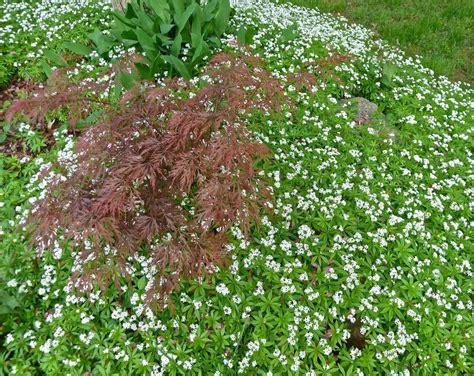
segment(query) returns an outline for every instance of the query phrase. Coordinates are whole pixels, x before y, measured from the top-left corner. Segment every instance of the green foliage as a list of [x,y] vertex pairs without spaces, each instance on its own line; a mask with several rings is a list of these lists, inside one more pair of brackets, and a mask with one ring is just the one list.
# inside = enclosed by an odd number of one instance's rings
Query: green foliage
[[[243,375],[275,374],[364,375],[471,375],[473,367],[472,265],[473,258],[471,201],[472,171],[472,92],[465,86],[434,80],[429,74],[398,59],[380,61],[377,51],[364,51],[360,61],[349,60],[337,66],[338,82],[330,76],[315,93],[300,92],[290,85],[288,91],[298,108],[277,118],[257,117],[250,119],[252,130],[273,150],[275,158],[260,162],[275,191],[275,215],[245,239],[238,233],[232,233],[232,266],[212,273],[209,280],[183,282],[180,291],[174,295],[174,314],[168,310],[152,315],[144,311],[142,298],[151,273],[145,258],[133,264],[137,271],[131,281],[119,280],[123,289],[120,301],[115,290],[96,298],[76,296],[65,289],[74,261],[69,244],[58,244],[63,256],[53,259],[52,250],[38,260],[17,224],[30,205],[29,200],[39,195],[37,173],[65,148],[67,135],[63,132],[52,149],[43,148],[33,157],[27,144],[34,144],[36,129],[17,131],[14,139],[25,144],[25,153],[18,156],[0,154],[0,299],[7,314],[0,317],[0,374],[26,375],[138,375],[159,372],[166,359],[164,374],[238,374],[240,365],[257,363],[243,371]],[[416,6],[433,6],[433,12],[411,12],[414,18],[444,17],[433,4],[445,4],[447,24],[424,41],[439,43],[444,60],[422,41],[412,44],[426,54],[424,60],[448,61],[443,67],[448,71],[460,64],[460,51],[453,43],[454,54],[442,52],[451,32],[466,24],[466,1],[366,1],[324,0],[325,5],[351,9],[353,18],[379,25],[387,20],[386,29],[398,24],[396,9],[408,12]],[[253,44],[269,68],[278,73],[303,70],[306,62],[329,56],[328,41],[298,37],[284,43],[280,38],[284,29],[246,20],[239,13],[234,30],[241,43]],[[357,109],[340,104],[341,97],[362,95],[379,105],[380,123],[354,125],[352,119]],[[366,346],[359,350],[342,339],[349,316],[364,320]],[[334,30],[336,51],[353,42],[344,27]],[[37,59],[19,70],[26,75],[40,68]],[[99,62],[91,59],[87,77],[95,78]],[[297,230],[307,224],[313,236],[300,238]],[[13,57],[8,52],[0,67],[12,67]],[[290,369],[303,351],[305,355],[296,371]],[[33,47],[25,46],[17,55],[20,59]],[[404,34],[400,28],[393,28],[393,39]],[[228,293],[218,292],[220,284],[227,286]],[[320,4],[323,0],[293,0]],[[104,53],[107,49],[108,37],[104,33]],[[54,269],[53,277],[45,271],[51,265]],[[382,132],[394,129],[395,138]],[[95,114],[81,125],[93,123]],[[256,294],[259,282],[264,294]],[[134,79],[122,72],[123,80]],[[75,54],[66,44],[58,44]]]
[[89,55],[92,51],[89,47],[83,44],[66,41],[66,42],[63,43],[63,46],[67,49],[76,54],[83,55]]
[[[136,63],[139,79],[152,79],[158,74],[167,71],[172,75],[178,75],[188,79],[194,75],[213,50],[218,49],[221,45],[220,38],[226,30],[231,12],[229,0],[212,0],[201,6],[196,0],[135,0],[128,4],[125,12],[115,11],[115,22],[110,35],[105,35],[97,30],[89,35],[101,56],[107,59],[109,50],[113,44],[118,42],[127,48],[134,48],[143,54],[143,60]],[[129,85],[130,76],[122,75],[124,86]]]

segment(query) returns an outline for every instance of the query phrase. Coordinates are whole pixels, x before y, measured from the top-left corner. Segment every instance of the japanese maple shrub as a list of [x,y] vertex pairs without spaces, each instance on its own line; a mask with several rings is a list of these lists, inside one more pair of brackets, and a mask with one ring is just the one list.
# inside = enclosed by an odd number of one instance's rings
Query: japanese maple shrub
[[[258,58],[242,55],[220,54],[213,57],[200,80],[171,79],[163,86],[136,87],[125,94],[119,104],[110,104],[98,123],[80,135],[74,147],[63,152],[56,165],[44,173],[45,191],[33,206],[27,224],[33,229],[32,238],[41,252],[54,246],[55,242],[69,241],[76,253],[71,285],[83,292],[98,286],[105,289],[113,281],[120,289],[120,280],[133,272],[128,262],[139,254],[146,254],[153,259],[155,273],[147,286],[149,303],[169,294],[180,278],[202,276],[226,260],[226,229],[236,224],[246,233],[272,195],[258,178],[255,160],[268,154],[267,148],[255,139],[245,125],[245,119],[250,113],[276,111],[285,98],[280,83],[263,68]],[[90,96],[79,97],[81,90],[90,93],[91,87],[87,85],[64,87],[59,91],[44,89],[31,99],[16,102],[5,115],[10,118],[21,111],[27,118],[38,121],[49,111],[70,104],[84,117],[88,115]]]

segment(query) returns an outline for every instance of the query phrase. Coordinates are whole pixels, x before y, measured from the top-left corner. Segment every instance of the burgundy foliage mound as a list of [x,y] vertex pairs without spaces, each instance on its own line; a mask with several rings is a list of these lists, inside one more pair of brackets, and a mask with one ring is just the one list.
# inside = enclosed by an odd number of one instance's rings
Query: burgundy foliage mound
[[[56,241],[69,240],[78,251],[72,280],[79,291],[87,291],[97,285],[104,289],[113,281],[120,290],[120,278],[130,276],[129,259],[143,252],[152,257],[156,272],[148,290],[148,303],[167,295],[180,279],[205,275],[217,265],[222,265],[226,261],[225,232],[231,225],[238,225],[245,234],[270,198],[269,192],[257,176],[255,160],[268,154],[267,148],[255,140],[244,124],[245,114],[278,110],[285,98],[280,85],[255,57],[218,54],[210,62],[205,73],[206,82],[171,80],[162,87],[137,87],[126,93],[118,104],[110,105],[99,121],[80,135],[75,146],[74,161],[66,166],[59,163],[52,168],[59,172],[42,199],[35,204],[28,222],[34,230],[33,237],[39,249],[49,249]],[[64,85],[58,90],[45,89],[29,100],[17,101],[5,115],[10,118],[19,113],[36,122],[50,110],[72,105],[82,119],[89,114],[94,100],[90,90],[101,91],[92,84],[70,86]]]

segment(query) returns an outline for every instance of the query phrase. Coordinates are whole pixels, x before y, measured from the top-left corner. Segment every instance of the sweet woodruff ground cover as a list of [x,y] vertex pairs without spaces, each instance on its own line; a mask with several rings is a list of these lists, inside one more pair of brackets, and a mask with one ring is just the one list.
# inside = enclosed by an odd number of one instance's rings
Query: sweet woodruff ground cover
[[[153,312],[143,304],[148,282],[156,271],[145,256],[139,255],[129,262],[135,269],[131,284],[123,283],[124,293],[119,297],[115,290],[78,297],[67,286],[73,262],[69,245],[59,243],[38,260],[17,225],[27,214],[32,201],[44,190],[39,173],[53,160],[74,161],[74,140],[64,124],[54,132],[55,145],[48,151],[44,134],[24,124],[18,126],[13,140],[22,145],[14,156],[4,152],[0,159],[1,275],[2,312],[0,359],[3,373],[30,374],[207,374],[220,375],[243,374],[446,375],[469,374],[473,367],[472,270],[472,107],[473,91],[467,85],[433,78],[430,71],[382,41],[374,41],[371,32],[360,26],[348,24],[314,10],[259,1],[237,7],[230,31],[253,35],[249,50],[265,59],[266,67],[285,84],[287,94],[298,105],[290,111],[246,119],[255,136],[273,150],[273,157],[261,162],[262,176],[274,192],[273,213],[266,214],[247,239],[233,228],[229,247],[233,254],[229,267],[216,271],[208,281],[186,281],[173,296],[174,308]],[[357,110],[342,99],[361,95],[377,104],[379,113],[370,121],[354,122]],[[289,74],[309,71],[317,77],[318,89],[309,91],[284,81]],[[77,65],[77,75],[87,77],[105,63],[93,57]],[[100,19],[106,12],[100,2],[83,3]],[[30,2],[26,12],[35,12],[35,5]]]

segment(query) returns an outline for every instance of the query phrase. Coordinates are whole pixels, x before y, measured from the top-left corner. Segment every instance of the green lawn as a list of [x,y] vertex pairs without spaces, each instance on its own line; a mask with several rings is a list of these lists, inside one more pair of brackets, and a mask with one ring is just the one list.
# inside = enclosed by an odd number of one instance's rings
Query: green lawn
[[289,0],[295,4],[310,7],[316,7],[323,11],[342,14],[351,21],[362,24],[376,32],[378,36],[403,49],[411,55],[420,55],[424,65],[432,69],[438,74],[445,75],[452,79],[472,82],[474,78],[474,70],[473,66],[474,56],[473,51],[474,1],[468,0]]

